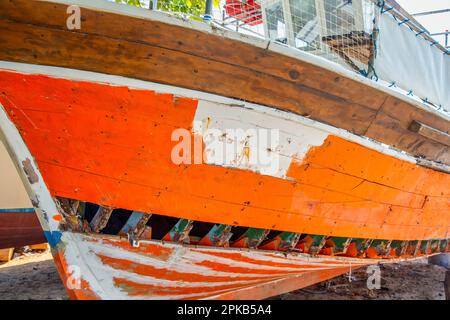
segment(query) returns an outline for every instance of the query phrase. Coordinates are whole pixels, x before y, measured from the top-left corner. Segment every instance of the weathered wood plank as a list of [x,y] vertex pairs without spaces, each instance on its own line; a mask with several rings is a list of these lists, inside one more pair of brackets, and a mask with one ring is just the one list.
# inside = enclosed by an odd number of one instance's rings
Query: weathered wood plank
[[[222,37],[220,30],[216,30],[216,34],[209,34],[205,32],[194,30],[187,30],[179,26],[161,23],[157,21],[146,20],[110,13],[105,13],[83,8],[81,12],[82,28],[74,31],[147,44],[186,53],[200,57],[208,57],[208,59],[246,68],[272,75],[287,80],[332,94],[344,99],[350,103],[357,103],[372,109],[378,109],[385,100],[384,94],[372,88],[367,88],[364,95],[360,91],[360,84],[354,80],[342,77],[329,70],[319,69],[307,63],[302,63],[296,59],[278,54],[265,49],[267,45],[264,40],[260,40],[260,47],[250,45],[234,40]],[[51,27],[67,31],[66,23],[67,15],[65,5],[43,2],[36,5],[36,1],[22,0],[13,1],[5,1],[0,4],[0,17],[11,19],[19,22]]]
[[48,250],[49,248],[49,244],[47,243],[42,243],[40,244],[31,245],[30,248],[30,249],[35,250]]
[[97,233],[104,229],[105,228],[114,209],[110,207],[102,206],[100,206],[97,212],[94,217],[90,223],[90,225],[92,229],[92,231]]
[[349,103],[343,99],[318,90],[306,87],[262,73],[230,65],[183,53],[143,44],[45,28],[0,20],[0,41],[3,45],[0,49],[0,59],[21,62],[58,66],[125,76],[219,94],[262,104],[290,111],[316,119],[360,134],[366,130],[367,125],[375,116],[376,111],[356,104]]
[[13,256],[14,248],[9,248],[5,249],[0,249],[0,262],[9,262]]
[[369,137],[393,146],[412,154],[448,164],[450,163],[450,149],[443,145],[434,141],[421,136],[408,130],[402,124],[400,120],[395,119],[382,111],[377,115],[365,135]]
[[428,138],[437,142],[445,145],[450,146],[450,135],[444,132],[438,130],[425,124],[418,122],[414,120],[410,125],[409,128],[410,131],[418,133],[422,136]]

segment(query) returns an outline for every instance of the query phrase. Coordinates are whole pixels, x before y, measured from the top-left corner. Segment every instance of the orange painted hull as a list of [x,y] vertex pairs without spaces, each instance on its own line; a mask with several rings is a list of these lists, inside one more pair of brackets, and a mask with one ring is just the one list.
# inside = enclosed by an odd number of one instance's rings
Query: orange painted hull
[[[281,44],[219,30],[215,26],[175,18],[164,13],[121,6],[105,1],[80,2],[82,29],[67,30],[67,1],[17,1],[0,1],[0,23],[2,27],[0,53],[0,137],[19,173],[51,249],[60,275],[72,299],[236,299],[265,298],[307,286],[369,264],[387,263],[450,251],[450,183],[448,117],[377,83]],[[411,130],[412,123],[423,129]]]
[[21,209],[17,210],[11,209],[0,209],[0,249],[9,248],[15,248],[29,245],[38,244],[46,242],[41,226],[33,209]]
[[[72,299],[231,299],[266,298],[313,284],[369,264],[391,262],[449,251],[450,211],[449,174],[417,165],[409,156],[383,148],[372,142],[300,117],[293,118],[259,106],[245,107],[209,100],[200,93],[182,92],[152,84],[147,88],[110,84],[0,69],[0,125],[37,212],[52,250],[58,270]],[[260,127],[264,125],[282,129],[281,141],[275,149],[281,159],[278,167],[274,172],[243,162],[220,166],[209,150],[207,140],[197,128],[200,121],[217,130],[234,122],[239,125]],[[191,164],[175,164],[171,156],[175,143],[171,136],[176,129],[185,129],[205,149],[200,160]],[[210,235],[212,229],[223,227],[218,239]],[[244,155],[258,151],[249,146]]]
[[[29,158],[17,161],[31,187],[43,182],[51,200],[61,205],[42,209],[38,200],[33,202],[46,223],[44,230],[53,252],[58,270],[72,298],[81,299],[226,299],[265,298],[307,286],[350,271],[361,266],[449,251],[449,174],[418,166],[405,157],[374,149],[363,140],[357,140],[338,131],[315,131],[299,120],[292,129],[304,132],[296,147],[280,151],[289,161],[284,173],[261,173],[253,167],[234,167],[213,164],[212,154],[205,151],[200,163],[175,165],[171,157],[174,144],[170,136],[175,129],[186,129],[207,150],[206,140],[195,129],[198,120],[207,120],[208,126],[224,126],[233,115],[231,107],[207,102],[197,97],[181,97],[173,93],[0,70],[0,102],[36,162],[35,170]],[[146,240],[135,243],[130,232],[119,232],[120,237],[110,235],[112,217],[126,216],[129,224],[132,219],[127,213],[156,213],[162,217],[175,217],[187,222],[186,228],[179,232],[165,230],[165,237],[155,235],[164,224],[147,224]],[[258,239],[243,236],[218,243],[212,238],[197,239],[189,235],[193,223],[204,227],[205,223],[267,231]],[[74,233],[67,230],[74,218],[67,214],[67,203],[82,203],[86,206],[98,205],[122,209],[106,211],[106,222],[95,232],[93,218],[84,217],[83,226]],[[241,108],[238,119],[241,125],[249,125],[258,117],[267,122],[267,116],[254,110]],[[295,234],[290,247],[283,247],[274,230]],[[77,266],[80,277],[73,283],[73,266]],[[304,137],[310,137],[304,154],[294,148],[304,148]],[[348,240],[344,245],[334,245],[339,238]],[[385,239],[375,245],[369,246],[375,239]],[[63,198],[72,200],[61,206]],[[285,141],[296,141],[294,135]],[[211,247],[195,247],[195,243]]]
[[310,149],[300,162],[293,158],[283,179],[246,170],[206,164],[192,165],[175,165],[170,157],[174,144],[171,140],[172,130],[179,128],[192,129],[198,100],[144,90],[52,78],[38,75],[27,75],[1,71],[0,76],[0,101],[19,130],[36,161],[51,195],[86,201],[108,206],[214,223],[343,237],[406,240],[447,239],[450,231],[450,176],[379,152],[330,134],[321,145]]

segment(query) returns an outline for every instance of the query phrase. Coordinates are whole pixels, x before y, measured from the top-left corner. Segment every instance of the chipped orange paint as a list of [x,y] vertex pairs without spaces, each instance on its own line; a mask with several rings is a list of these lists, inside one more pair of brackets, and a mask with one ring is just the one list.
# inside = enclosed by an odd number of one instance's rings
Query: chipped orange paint
[[121,278],[114,278],[115,285],[122,290],[126,291],[129,296],[163,296],[183,295],[190,294],[199,294],[203,295],[210,293],[209,295],[225,291],[236,290],[242,288],[248,287],[267,282],[267,280],[261,281],[256,281],[250,284],[231,284],[208,286],[202,286],[200,285],[192,287],[185,287],[163,286],[140,283]]
[[259,277],[233,276],[220,276],[196,274],[191,272],[179,272],[162,268],[158,268],[153,266],[124,259],[115,258],[100,254],[96,255],[101,259],[102,263],[117,270],[128,271],[139,275],[157,277],[155,278],[175,281],[198,282],[225,282],[240,281],[244,280],[248,281],[266,279],[271,277]]
[[280,294],[284,292],[288,292],[309,286],[335,277],[350,271],[351,270],[356,270],[362,266],[346,266],[346,267],[317,271],[306,272],[294,277],[290,277],[278,280],[276,283],[272,282],[266,283],[246,289],[221,294],[215,297],[215,299],[231,300],[234,299],[248,299],[249,295],[253,299],[262,299]]
[[[224,251],[220,252],[209,252],[204,250],[198,249],[192,249],[193,252],[205,253],[206,254],[223,258],[227,258],[244,262],[256,264],[262,266],[280,267],[291,268],[297,268],[300,266],[297,264],[285,262],[277,262],[269,260],[268,261],[264,261],[245,256],[243,254],[236,252],[228,252]],[[310,269],[321,268],[318,266],[310,265],[306,266],[302,265],[301,268],[305,268]],[[279,259],[281,257],[276,257]]]
[[450,229],[450,179],[448,174],[424,168],[330,135],[322,146],[312,148],[302,162],[292,162],[287,174],[293,181],[267,176],[244,170],[207,165],[174,165],[171,161],[171,132],[177,128],[191,129],[197,105],[196,100],[144,90],[51,78],[45,76],[25,75],[3,71],[0,75],[0,101],[19,130],[36,161],[52,195],[87,201],[104,205],[209,222],[297,232],[359,238],[372,238],[406,240],[448,237]]
[[[204,261],[194,263],[199,266],[207,267],[212,270],[233,273],[247,273],[250,268],[228,265],[226,264],[208,260],[204,260]],[[289,275],[301,273],[303,271],[288,271],[280,269],[281,270],[265,269],[259,268],[257,269],[252,269],[252,274],[265,275]]]
[[94,292],[87,281],[80,275],[79,284],[79,288],[71,288],[67,285],[70,281],[69,277],[71,276],[68,269],[69,266],[64,255],[64,252],[56,251],[52,247],[52,252],[53,258],[56,268],[65,287],[70,299],[85,300],[98,300],[100,299]]
[[[301,257],[294,254],[287,257],[263,251],[252,250],[244,252],[220,248],[201,248],[176,244],[167,244],[155,241],[141,243],[144,247],[139,246],[132,256],[117,258],[129,250],[125,241],[118,238],[112,239],[107,239],[108,244],[104,243],[102,239],[88,235],[84,235],[78,241],[96,243],[95,247],[87,246],[90,255],[94,253],[101,260],[101,265],[114,272],[99,275],[102,283],[106,283],[109,291],[111,283],[120,293],[120,297],[164,299],[169,298],[185,299],[222,298],[265,298],[303,287],[316,282],[321,281],[369,263],[365,261],[358,263],[341,260],[335,260],[322,257],[312,258],[308,256]],[[146,260],[145,265],[139,256],[144,257],[151,257],[151,252],[158,252],[175,248],[181,249],[171,251],[169,264],[159,262],[158,256]],[[216,262],[217,257],[227,262],[226,267],[221,263]],[[286,259],[286,263],[279,263],[280,259]],[[271,266],[271,270],[265,269],[265,266]],[[298,269],[293,273],[292,268]],[[257,272],[264,272],[260,276]],[[182,250],[183,254],[178,253]]]
[[147,243],[141,243],[138,247],[134,247],[127,241],[114,241],[110,239],[105,238],[99,239],[101,238],[92,238],[88,240],[95,243],[101,243],[102,245],[111,246],[127,250],[128,251],[138,253],[144,256],[149,256],[157,259],[163,261],[167,261],[172,253],[173,253],[173,249],[160,246],[155,244]]

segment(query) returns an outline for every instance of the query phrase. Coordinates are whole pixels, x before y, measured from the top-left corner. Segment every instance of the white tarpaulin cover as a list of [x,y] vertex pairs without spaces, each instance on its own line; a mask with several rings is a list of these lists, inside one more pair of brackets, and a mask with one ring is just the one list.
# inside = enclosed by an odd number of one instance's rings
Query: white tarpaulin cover
[[405,24],[399,25],[399,21],[395,20],[391,14],[387,13],[380,15],[379,36],[377,43],[377,55],[374,62],[374,67],[378,77],[390,83],[395,82],[396,86],[407,91],[412,90],[413,94],[438,106],[442,106],[445,110],[450,111],[450,56],[446,54],[434,46],[430,42],[419,36],[407,26]]

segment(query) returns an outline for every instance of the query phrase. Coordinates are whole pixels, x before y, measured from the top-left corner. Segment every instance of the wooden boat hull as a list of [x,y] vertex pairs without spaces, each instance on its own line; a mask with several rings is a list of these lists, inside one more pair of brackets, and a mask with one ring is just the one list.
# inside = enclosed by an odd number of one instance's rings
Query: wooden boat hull
[[44,243],[46,240],[41,226],[33,208],[29,208],[25,209],[0,209],[0,249],[11,248],[15,248],[30,245]]
[[[412,159],[371,142],[329,127],[324,127],[307,119],[277,112],[270,114],[270,109],[251,105],[234,106],[224,99],[222,103],[196,98],[178,97],[172,93],[138,89],[54,78],[46,76],[0,71],[0,85],[3,91],[0,101],[21,134],[37,162],[51,195],[80,200],[117,208],[162,214],[179,218],[294,232],[333,235],[342,237],[413,240],[446,238],[450,229],[448,174],[421,167],[414,163]],[[279,156],[278,167],[273,170],[252,164],[244,157],[240,163],[219,164],[221,160],[215,158],[201,132],[196,132],[195,123],[208,123],[210,129],[218,130],[217,136],[236,126],[252,129],[262,128],[269,129],[283,128],[275,156]],[[192,140],[200,139],[200,144],[205,145],[205,162],[200,164],[174,164],[171,155],[178,141],[171,141],[174,129],[184,129],[192,134]],[[233,150],[227,157],[232,160],[242,158],[244,147]],[[250,146],[250,152],[265,152]],[[235,143],[243,145],[247,138],[243,138]],[[47,95],[50,87],[53,94]]]
[[[65,268],[69,265],[79,265],[79,260],[87,262],[79,271],[82,275],[80,289],[69,290],[72,298],[83,299],[214,299],[261,299],[298,289],[349,272],[374,261],[353,259],[353,261],[346,259],[338,260],[328,257],[313,257],[301,254],[286,256],[280,253],[250,250],[184,246],[179,244],[150,241],[142,241],[138,247],[132,247],[126,239],[113,239],[75,234],[65,234],[61,240],[69,244],[62,259],[63,263],[59,268]],[[68,278],[64,278],[66,283],[72,281]]]
[[[46,13],[65,9],[63,1],[50,2],[19,1],[0,4],[0,22],[6,31],[0,35],[7,45],[0,50],[0,71],[0,136],[20,173],[52,249],[61,276],[72,298],[88,299],[143,298],[147,299],[240,298],[264,298],[301,287],[347,272],[352,268],[379,262],[390,262],[448,251],[450,234],[450,186],[448,145],[438,140],[446,134],[447,119],[387,90],[381,89],[360,78],[325,69],[308,60],[296,59],[243,40],[237,36],[211,34],[182,21],[162,18],[159,14],[135,12],[129,16],[115,14],[115,4],[103,4],[108,10],[85,8],[87,22],[82,34],[61,30],[61,19],[54,15],[40,27]],[[273,68],[255,70],[259,64],[230,64],[229,56],[211,52],[208,62],[191,46],[170,50],[151,42],[162,41],[166,47],[177,45],[151,34],[144,34],[139,42],[132,38],[131,27],[119,32],[121,39],[103,35],[109,31],[106,22],[112,17],[126,20],[130,26],[140,23],[154,23],[170,37],[183,29],[187,38],[196,36],[237,46],[252,55],[260,53],[263,61],[291,63],[287,75]],[[435,140],[407,130],[408,124],[390,109],[394,105],[408,112],[408,117],[426,122],[439,133]],[[89,50],[102,38],[105,63],[90,60]],[[137,62],[123,61],[120,67],[110,55],[118,56],[123,52],[139,52]],[[32,36],[48,39],[56,48],[44,56],[41,41],[18,41]],[[342,82],[374,94],[344,92]],[[29,12],[33,27],[26,24],[24,12]],[[121,50],[107,51],[113,41]],[[429,159],[425,162],[415,156],[423,153]],[[275,82],[280,85],[279,91],[269,90]],[[203,63],[212,67],[224,67],[207,71]],[[65,42],[70,50],[56,47]],[[321,77],[327,83],[322,86],[317,82]],[[145,51],[150,63],[140,56]],[[89,23],[95,16],[97,25]]]
[[[110,84],[83,81],[27,72],[0,70],[1,98],[3,114],[2,129],[7,133],[23,138],[23,156],[16,161],[30,187],[39,191],[37,210],[45,210],[44,230],[53,250],[60,273],[73,298],[150,298],[263,298],[305,286],[347,272],[352,268],[380,261],[394,261],[447,250],[449,226],[447,185],[448,174],[418,166],[412,159],[376,145],[371,142],[307,119],[255,105],[233,104],[229,100],[147,83],[145,88],[119,86],[109,77]],[[185,220],[323,236],[357,239],[396,239],[400,246],[388,254],[375,250],[375,254],[346,252],[342,258],[335,258],[333,249],[322,247],[322,257],[290,253],[287,257],[275,251],[249,250],[252,239],[237,240],[226,245],[249,248],[243,251],[224,248],[197,248],[170,234],[163,238],[176,243],[165,243],[143,240],[136,249],[125,238],[73,233],[59,223],[70,218],[55,199],[74,199],[110,207],[160,214]],[[236,121],[241,126],[284,128],[280,139],[294,148],[277,148],[283,159],[275,171],[244,162],[226,166],[217,164],[195,123],[206,123],[220,135]],[[171,150],[178,142],[170,139],[174,128],[184,128],[205,146],[205,164],[178,165],[171,162]],[[69,283],[74,270],[71,266],[80,267],[80,286],[73,289]],[[439,243],[433,250],[427,245],[423,251],[420,240]],[[296,250],[311,254],[310,247],[297,245]],[[277,248],[275,241],[265,245],[265,249]],[[328,265],[313,271],[316,262]],[[230,278],[245,277],[235,283],[230,284]],[[242,150],[236,149],[231,160]],[[21,144],[8,147],[18,150]],[[28,92],[26,99],[19,93]],[[223,277],[216,283],[215,276]]]

